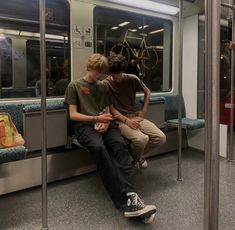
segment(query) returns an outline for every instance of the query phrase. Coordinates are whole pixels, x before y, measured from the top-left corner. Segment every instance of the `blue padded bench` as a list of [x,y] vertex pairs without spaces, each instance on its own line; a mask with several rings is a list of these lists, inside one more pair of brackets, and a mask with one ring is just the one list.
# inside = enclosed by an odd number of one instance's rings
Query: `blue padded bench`
[[[165,101],[165,117],[166,123],[168,127],[178,127],[179,123],[178,116],[178,95],[166,95],[165,97],[164,95]],[[205,121],[201,119],[197,119],[187,118],[186,116],[184,100],[182,97],[182,128],[184,128],[188,130],[193,130],[197,129],[202,128],[205,126]]]
[[[66,107],[64,103],[62,102],[64,101],[49,101],[51,102],[47,102],[46,109],[48,111],[53,110],[66,109]],[[41,109],[41,103],[36,103],[34,104],[29,104],[24,106],[23,109],[24,112],[33,112],[40,111]]]
[[[40,111],[41,109],[41,104],[37,102],[27,102],[25,103],[14,104],[8,103],[1,103],[0,106],[0,110],[1,112],[5,112],[10,114],[13,121],[16,126],[19,133],[23,134],[23,111],[26,112]],[[23,146],[20,146],[16,147],[0,149],[0,163],[4,163],[14,161],[25,159],[27,154],[27,149]],[[65,109],[65,106],[63,102],[64,101],[50,101],[48,102],[47,103],[47,110]]]
[[[164,100],[165,108],[165,115],[166,129],[170,127],[178,127],[179,123],[178,116],[178,95],[166,95],[162,96],[152,96],[150,99],[150,103],[156,102]],[[201,119],[194,119],[185,117],[186,115],[184,101],[182,97],[182,128],[184,128],[188,130],[193,130],[197,129],[202,128],[205,126],[205,121]]]
[[3,163],[12,162],[10,161],[15,161],[23,159],[27,158],[26,157],[27,150],[26,149],[24,146],[16,146],[18,147],[14,147],[8,148],[0,149],[0,164]]

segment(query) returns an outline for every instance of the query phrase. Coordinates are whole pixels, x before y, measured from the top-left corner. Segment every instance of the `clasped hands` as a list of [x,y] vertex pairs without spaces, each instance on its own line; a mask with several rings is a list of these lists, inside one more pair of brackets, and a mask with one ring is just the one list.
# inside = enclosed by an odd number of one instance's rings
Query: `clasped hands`
[[98,116],[97,117],[97,122],[95,124],[95,130],[100,133],[105,133],[107,131],[110,121],[114,120],[113,119],[113,116],[109,113],[105,113],[103,114],[102,114]]

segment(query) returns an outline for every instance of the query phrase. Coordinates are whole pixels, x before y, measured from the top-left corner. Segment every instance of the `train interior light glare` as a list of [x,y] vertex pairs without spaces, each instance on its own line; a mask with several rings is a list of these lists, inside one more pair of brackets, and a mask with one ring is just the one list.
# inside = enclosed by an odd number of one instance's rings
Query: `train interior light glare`
[[160,3],[154,2],[155,1],[145,0],[138,0],[134,1],[126,0],[106,0],[106,1],[124,5],[148,10],[161,13],[172,15],[176,15],[179,11],[179,8],[173,6]]

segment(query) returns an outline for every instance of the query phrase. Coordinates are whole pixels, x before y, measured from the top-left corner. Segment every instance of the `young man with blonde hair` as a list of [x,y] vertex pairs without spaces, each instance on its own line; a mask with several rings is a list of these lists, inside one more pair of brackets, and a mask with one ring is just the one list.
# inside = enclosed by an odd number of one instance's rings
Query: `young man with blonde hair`
[[[165,143],[166,139],[165,134],[154,124],[148,120],[144,118],[148,106],[150,95],[150,90],[146,86],[137,76],[130,74],[123,73],[127,67],[127,63],[124,57],[120,55],[112,53],[108,58],[109,66],[109,70],[110,76],[103,81],[109,86],[110,90],[111,98],[113,105],[111,111],[113,115],[117,120],[120,129],[123,136],[131,141],[131,150],[132,156],[134,160],[139,167],[147,167],[147,162],[144,158],[143,155],[152,148],[160,145]],[[144,93],[144,102],[142,107],[140,111],[135,112],[135,105],[136,93],[141,91],[145,92]]]
[[156,207],[153,205],[145,205],[136,193],[134,187],[134,174],[128,149],[117,125],[113,120],[112,116],[109,112],[109,104],[108,89],[107,85],[100,81],[101,77],[105,74],[108,68],[108,63],[106,58],[100,54],[93,54],[88,60],[86,67],[87,72],[83,78],[70,83],[66,91],[65,98],[66,103],[69,105],[69,114],[70,118],[74,123],[74,128],[75,134],[79,142],[89,150],[95,162],[104,185],[115,205],[119,209],[121,209],[126,217],[140,217],[142,218],[149,217],[156,212]]

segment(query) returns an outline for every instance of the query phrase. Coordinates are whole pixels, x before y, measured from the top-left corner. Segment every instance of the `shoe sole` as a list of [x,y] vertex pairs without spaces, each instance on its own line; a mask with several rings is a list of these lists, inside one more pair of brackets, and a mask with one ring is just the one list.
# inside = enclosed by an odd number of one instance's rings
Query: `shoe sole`
[[154,206],[147,206],[143,209],[138,211],[132,212],[124,212],[124,216],[128,218],[135,217],[145,218],[149,217],[153,214],[156,213],[156,207]]
[[142,221],[143,223],[148,224],[152,223],[155,218],[156,213],[155,215],[155,213],[153,214],[148,217],[143,218]]

